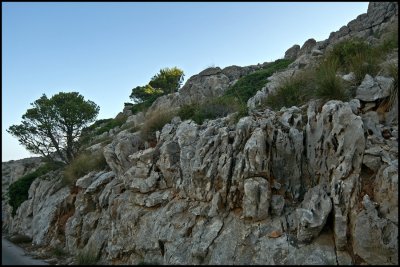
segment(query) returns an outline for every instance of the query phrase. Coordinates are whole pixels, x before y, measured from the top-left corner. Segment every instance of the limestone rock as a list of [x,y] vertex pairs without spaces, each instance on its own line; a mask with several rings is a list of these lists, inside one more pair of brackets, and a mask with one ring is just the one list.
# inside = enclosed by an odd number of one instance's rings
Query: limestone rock
[[115,175],[112,171],[110,172],[101,172],[98,174],[96,176],[93,181],[87,188],[85,192],[86,193],[91,193],[95,192],[98,188],[104,184],[107,184]]
[[373,206],[358,213],[355,222],[354,229],[352,230],[353,240],[353,248],[354,252],[369,264],[398,264],[398,229],[397,225],[388,220],[378,216],[378,211]]
[[356,94],[356,98],[361,100],[364,101],[373,101],[389,96],[390,92],[390,89],[394,81],[393,78],[389,78],[380,76],[378,76],[374,78],[367,74],[361,84],[357,89]]
[[302,46],[299,52],[298,51],[298,56],[299,56],[311,53],[312,49],[316,46],[316,40],[312,38],[311,38],[306,41],[305,42]]
[[389,165],[382,165],[377,174],[375,179],[374,186],[374,198],[379,204],[379,213],[385,218],[391,221],[397,225],[398,223],[398,159],[394,159],[396,160],[391,161]]
[[298,219],[298,224],[297,237],[300,242],[308,242],[317,237],[324,226],[328,217],[328,216],[332,209],[332,205],[331,200],[325,191],[323,187],[319,185],[309,190],[305,195],[304,199],[300,206],[296,211]]
[[271,202],[271,213],[274,215],[280,216],[282,213],[285,203],[284,197],[280,195],[272,195]]
[[297,57],[300,50],[300,46],[296,44],[297,45],[294,45],[285,52],[284,60],[285,59],[295,60]]
[[267,180],[261,177],[256,177],[254,178],[250,178],[245,180],[244,187],[243,212],[244,218],[251,218],[255,220],[260,220],[264,219],[268,217],[268,211],[270,203],[271,195],[270,186]]
[[104,156],[108,165],[113,171],[117,177],[123,176],[125,172],[130,166],[130,164],[128,156],[139,150],[144,148],[144,143],[139,134],[134,132],[134,134],[126,132],[121,132],[117,137],[113,139],[112,143],[108,145],[104,148]]

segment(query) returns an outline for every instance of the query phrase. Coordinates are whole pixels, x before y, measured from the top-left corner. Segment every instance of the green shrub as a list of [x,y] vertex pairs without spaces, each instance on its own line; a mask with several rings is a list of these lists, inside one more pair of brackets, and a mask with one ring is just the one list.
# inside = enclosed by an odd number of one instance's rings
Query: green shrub
[[12,216],[15,215],[18,208],[24,201],[28,199],[28,192],[30,187],[32,183],[36,178],[54,170],[58,169],[63,165],[60,163],[49,162],[41,166],[35,171],[25,175],[13,183],[9,186],[7,194],[9,198],[9,203],[12,208]]
[[390,110],[398,99],[398,65],[394,64],[390,64],[388,67],[389,74],[393,79],[394,77],[394,82],[392,88],[391,88],[389,97],[388,102],[388,110]]
[[238,98],[229,96],[224,96],[212,99],[200,104],[185,105],[181,107],[177,114],[182,120],[192,119],[194,121],[198,124],[202,124],[206,119],[213,119],[226,116],[231,113],[238,112],[238,117],[244,116],[247,112],[247,107],[245,103],[241,102]]
[[68,255],[68,254],[64,249],[59,246],[57,246],[53,248],[51,252],[52,252],[52,254],[58,258],[64,257]]
[[87,250],[83,249],[85,250],[79,252],[76,256],[76,260],[78,265],[94,265],[98,262],[99,258],[99,256],[92,250]]
[[[128,117],[123,115],[115,118],[105,119],[99,120],[90,126],[83,129],[82,132],[81,136],[79,140],[81,146],[83,147],[87,147],[93,144],[92,142],[95,136],[97,136],[109,131],[114,128],[122,125],[126,122],[127,118]],[[100,141],[96,140],[96,144]]]
[[344,83],[342,79],[336,75],[336,71],[338,68],[338,63],[337,59],[333,58],[323,63],[317,68],[315,76],[316,76],[315,83],[315,90],[313,93],[316,97],[321,98],[325,100],[340,100],[345,101],[349,99],[349,94],[345,87]]
[[185,120],[192,119],[195,115],[199,107],[199,105],[197,104],[189,104],[181,106],[179,110],[178,111],[177,116],[179,116],[183,121]]
[[383,35],[381,39],[382,39],[382,43],[381,44],[378,48],[381,52],[387,54],[385,53],[391,52],[394,48],[398,48],[398,21],[397,21],[394,23],[386,29],[386,31],[381,35]]
[[155,95],[144,101],[140,103],[134,104],[131,109],[132,113],[132,114],[136,114],[140,112],[145,111],[152,105],[159,96],[160,95]]
[[335,45],[332,50],[327,56],[327,61],[332,61],[337,60],[338,64],[338,70],[345,72],[353,72],[356,78],[355,81],[356,85],[360,84],[367,73],[373,76],[377,75],[379,71],[379,64],[387,53],[395,46],[397,46],[397,39],[394,41],[391,34],[380,46],[373,46],[364,42],[360,39],[355,38],[343,41]]
[[107,123],[95,131],[95,135],[100,135],[105,132],[107,132],[114,128],[122,125],[126,122],[127,118],[127,116],[121,116],[114,119],[112,119],[106,122]]
[[156,131],[160,131],[163,127],[165,124],[169,123],[174,116],[176,112],[169,112],[155,111],[157,112],[152,112],[146,119],[143,124],[140,130],[140,135],[143,140],[151,141],[156,139],[156,134],[155,136]]
[[30,243],[32,242],[32,238],[25,235],[19,234],[17,234],[12,236],[8,239],[15,244]]
[[273,74],[278,71],[285,69],[289,64],[293,62],[292,60],[283,59],[279,59],[274,62],[270,63],[262,69],[249,74],[245,76],[240,78],[234,85],[227,89],[224,96],[228,96],[240,98],[238,99],[246,104],[248,99],[255,95],[256,92],[262,89],[263,85],[264,87],[268,81],[267,79]]
[[106,169],[108,166],[103,154],[101,151],[99,151],[94,153],[84,152],[79,155],[68,165],[66,167],[64,171],[64,183],[70,185],[74,184],[78,178],[82,177],[90,172],[95,170],[100,171]]
[[275,110],[279,110],[280,108],[285,107],[297,106],[304,103],[312,97],[314,93],[315,81],[315,72],[311,71],[303,71],[303,72],[293,77],[283,80],[281,84],[274,93],[269,95],[266,100],[262,103],[262,107],[268,106]]

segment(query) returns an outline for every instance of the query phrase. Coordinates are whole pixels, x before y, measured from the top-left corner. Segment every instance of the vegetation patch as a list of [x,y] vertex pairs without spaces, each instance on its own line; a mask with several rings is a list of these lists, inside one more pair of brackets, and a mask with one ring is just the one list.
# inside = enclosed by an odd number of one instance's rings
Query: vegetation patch
[[[380,45],[373,46],[364,42],[360,39],[355,38],[343,41],[335,45],[326,55],[315,69],[310,70],[306,70],[288,79],[284,80],[274,93],[269,95],[267,99],[262,103],[261,107],[269,107],[275,110],[278,110],[283,107],[298,106],[305,103],[311,99],[316,98],[322,99],[326,101],[331,100],[336,100],[347,101],[353,97],[355,93],[355,89],[362,81],[367,73],[375,77],[380,72],[379,63],[383,62],[386,55],[394,48],[398,46],[398,42],[394,40],[393,36],[397,36],[397,31],[394,33],[390,31],[386,34],[386,39],[383,39]],[[351,83],[344,81],[339,74],[349,73],[353,72],[355,76],[355,81]],[[395,85],[392,89],[392,97],[388,106],[392,106],[397,95],[397,81],[395,81]],[[390,76],[397,78],[398,66],[389,66]]]
[[273,109],[278,110],[283,106],[288,107],[300,105],[308,100],[312,97],[312,89],[313,91],[315,73],[310,71],[303,71],[302,73],[291,78],[288,78],[282,81],[280,86],[277,88],[276,92],[268,96],[268,97],[262,104],[262,108],[267,106]]
[[32,238],[29,237],[25,235],[19,234],[17,234],[12,236],[8,239],[15,244],[30,243],[32,242]]
[[231,113],[237,112],[242,115],[247,114],[247,109],[246,105],[239,101],[238,98],[232,97],[218,97],[205,102],[200,104],[183,105],[180,109],[177,115],[183,120],[191,119],[198,124],[202,124],[206,119],[213,119],[226,116]]
[[174,116],[175,116],[175,112],[167,112],[155,111],[157,112],[152,112],[146,119],[141,127],[140,131],[140,135],[142,139],[148,141],[152,141],[156,139],[156,131],[160,131],[164,126],[165,124],[169,123]]
[[51,253],[58,258],[62,258],[68,255],[68,254],[64,249],[59,246],[54,246],[56,247],[52,248]]
[[202,124],[207,119],[213,119],[226,116],[231,113],[237,112],[236,120],[248,114],[247,113],[247,101],[268,82],[268,78],[277,71],[285,69],[293,60],[279,59],[269,64],[262,69],[249,74],[241,78],[232,86],[228,88],[224,95],[213,99],[208,100],[203,103],[200,103],[185,105],[181,107],[177,114],[183,120],[191,119],[198,124]]
[[292,60],[284,59],[279,59],[269,64],[262,69],[251,73],[245,76],[240,78],[234,85],[228,88],[223,97],[235,97],[244,103],[247,103],[248,99],[255,95],[256,92],[262,89],[263,85],[264,87],[268,81],[267,79],[276,72],[287,68],[289,64],[293,62]]
[[117,116],[116,118],[112,119],[113,118],[99,120],[94,123],[90,126],[85,128],[82,130],[82,134],[80,140],[80,145],[83,147],[88,147],[96,143],[102,142],[108,138],[104,137],[100,142],[99,139],[98,139],[94,141],[94,137],[100,135],[113,129],[117,127],[121,127],[126,121],[128,117],[124,115],[122,116]]
[[64,171],[64,175],[63,180],[65,184],[70,185],[75,184],[76,180],[92,171],[100,171],[106,169],[108,166],[102,151],[92,153],[84,152],[80,154],[68,165],[66,167]]
[[34,180],[39,177],[49,172],[60,168],[62,165],[61,163],[49,162],[42,166],[41,166],[33,172],[25,175],[13,183],[9,186],[7,194],[9,199],[8,203],[12,208],[12,216],[15,215],[18,208],[24,201],[28,199],[28,192],[31,185]]
[[78,265],[94,265],[98,262],[99,258],[97,254],[92,250],[84,250],[80,252],[76,255],[76,261]]

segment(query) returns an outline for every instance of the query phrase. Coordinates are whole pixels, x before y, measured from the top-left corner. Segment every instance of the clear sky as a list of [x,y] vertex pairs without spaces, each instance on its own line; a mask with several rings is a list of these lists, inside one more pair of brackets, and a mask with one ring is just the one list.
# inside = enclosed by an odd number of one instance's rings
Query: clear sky
[[22,3],[2,2],[2,161],[34,156],[24,149],[6,130],[11,124],[19,124],[22,116],[35,100],[44,93],[49,97],[59,92],[76,91],[101,106],[98,119],[113,118],[122,110],[125,102],[131,102],[129,98],[132,88],[146,84],[161,68],[177,66],[185,72],[185,80],[210,66],[226,67],[232,65],[243,66],[272,61],[283,57],[286,50],[295,44],[302,45],[309,37],[321,41],[327,39],[330,33],[337,30],[359,15],[367,12],[368,2],[227,2],[156,3],[122,2],[84,2],[80,3],[62,2],[28,2]]

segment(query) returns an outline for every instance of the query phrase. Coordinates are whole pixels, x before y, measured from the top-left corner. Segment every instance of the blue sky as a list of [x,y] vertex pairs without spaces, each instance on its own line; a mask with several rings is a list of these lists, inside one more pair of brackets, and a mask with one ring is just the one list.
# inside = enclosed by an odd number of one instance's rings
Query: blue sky
[[232,65],[244,66],[276,60],[283,57],[286,50],[295,44],[302,45],[309,37],[321,41],[327,39],[330,33],[337,30],[359,15],[367,12],[368,2],[252,2],[205,2],[175,3],[101,2],[71,3],[65,2],[41,3],[30,2],[22,3],[2,2],[2,161],[34,156],[19,145],[17,140],[5,131],[11,124],[19,124],[22,116],[34,101],[44,93],[49,97],[59,92],[77,91],[100,106],[99,119],[115,117],[123,108],[125,102],[130,102],[129,96],[133,87],[146,84],[161,68],[177,66],[185,72],[185,80],[210,66],[226,67]]

